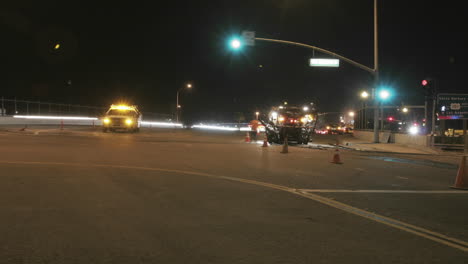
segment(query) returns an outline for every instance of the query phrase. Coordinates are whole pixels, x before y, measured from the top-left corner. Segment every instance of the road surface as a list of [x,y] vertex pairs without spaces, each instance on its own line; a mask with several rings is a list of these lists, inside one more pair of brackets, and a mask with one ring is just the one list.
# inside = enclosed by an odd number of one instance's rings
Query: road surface
[[426,163],[396,156],[386,158],[376,154],[340,150],[341,165],[330,163],[335,149],[327,148],[290,146],[288,155],[280,153],[282,146],[261,147],[261,143],[244,143],[243,134],[184,130],[144,130],[139,134],[102,133],[97,130],[69,129],[65,131],[43,129],[38,132],[0,132],[0,263],[466,263],[468,259],[468,192],[451,190],[457,169],[450,165]]

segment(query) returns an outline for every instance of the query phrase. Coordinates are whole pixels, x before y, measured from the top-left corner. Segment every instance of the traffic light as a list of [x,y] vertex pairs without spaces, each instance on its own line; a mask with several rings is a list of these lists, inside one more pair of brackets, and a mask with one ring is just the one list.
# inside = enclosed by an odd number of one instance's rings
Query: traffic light
[[435,97],[437,93],[436,88],[435,82],[434,80],[430,78],[423,79],[421,83],[425,93],[425,96],[433,98]]
[[386,119],[390,122],[391,122],[395,120],[393,116],[391,116]]
[[241,39],[236,37],[229,39],[229,45],[232,50],[240,50],[242,48],[243,44]]

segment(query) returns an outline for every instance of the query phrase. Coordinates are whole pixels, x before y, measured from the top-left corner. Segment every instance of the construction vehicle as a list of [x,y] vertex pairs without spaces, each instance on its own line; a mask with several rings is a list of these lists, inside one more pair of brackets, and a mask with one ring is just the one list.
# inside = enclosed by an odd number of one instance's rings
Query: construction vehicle
[[137,107],[138,106],[131,106],[119,104],[120,105],[116,105],[112,104],[102,119],[103,128],[103,132],[113,131],[117,131],[138,132],[141,124],[142,116]]
[[295,142],[298,144],[307,144],[310,140],[310,136],[314,129],[316,119],[314,114],[310,112],[308,106],[300,107],[283,105],[278,107],[273,107],[266,118],[260,119],[260,122],[264,125],[268,143],[275,143],[282,144],[287,137],[288,142]]

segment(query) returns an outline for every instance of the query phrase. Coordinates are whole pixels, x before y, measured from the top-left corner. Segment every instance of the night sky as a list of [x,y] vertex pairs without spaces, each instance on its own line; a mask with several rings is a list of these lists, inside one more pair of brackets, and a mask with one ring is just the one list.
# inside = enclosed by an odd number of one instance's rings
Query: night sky
[[[198,118],[214,113],[246,112],[265,109],[286,99],[291,104],[317,103],[320,111],[342,111],[352,108],[357,102],[359,91],[372,86],[372,75],[341,61],[341,68],[312,68],[307,65],[310,57],[328,57],[304,48],[261,42],[240,52],[232,53],[227,49],[227,39],[243,30],[254,30],[258,37],[282,39],[314,45],[343,55],[373,68],[373,0],[267,0],[231,1],[154,1],[148,2],[130,1],[86,4],[82,1],[15,1],[11,4],[0,3],[0,31],[2,35],[0,46],[0,97],[103,106],[120,99],[125,99],[139,105],[145,111],[170,113],[175,106],[176,91],[188,82],[194,83],[194,90],[182,92],[180,99],[187,116]],[[419,82],[426,77],[437,78],[441,92],[468,92],[466,85],[467,60],[466,51],[466,12],[459,1],[380,0],[379,27],[381,82],[395,90],[394,102],[422,104],[424,94]],[[60,49],[54,50],[55,43],[60,43]]]

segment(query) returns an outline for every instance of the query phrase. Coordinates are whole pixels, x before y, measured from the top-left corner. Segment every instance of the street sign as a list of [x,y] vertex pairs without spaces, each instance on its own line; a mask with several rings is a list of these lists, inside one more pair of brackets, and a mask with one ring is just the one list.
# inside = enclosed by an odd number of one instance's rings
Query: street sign
[[243,43],[246,45],[250,46],[254,46],[255,44],[255,32],[251,31],[242,31],[242,35]]
[[327,59],[313,58],[311,59],[310,60],[310,66],[315,67],[339,67],[339,59]]
[[468,119],[468,94],[438,94],[437,98],[438,104],[439,114],[438,119]]

